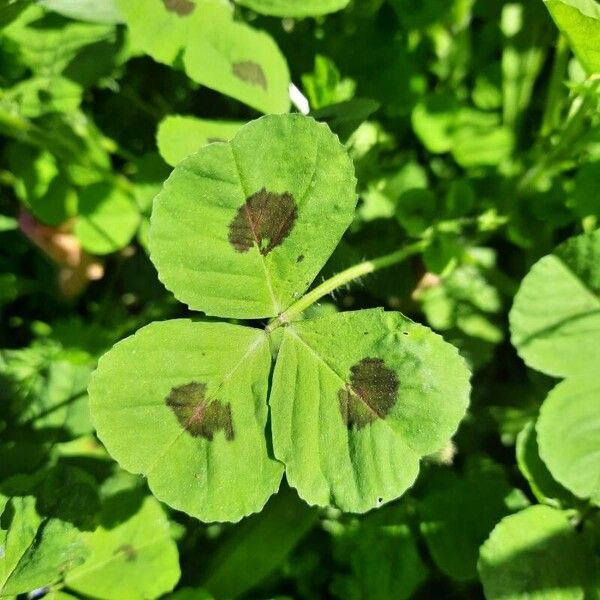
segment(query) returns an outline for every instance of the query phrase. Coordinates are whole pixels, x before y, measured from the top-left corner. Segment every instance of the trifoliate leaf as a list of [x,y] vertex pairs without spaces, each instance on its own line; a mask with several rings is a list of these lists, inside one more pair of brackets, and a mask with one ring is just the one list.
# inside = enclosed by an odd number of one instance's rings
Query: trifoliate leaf
[[257,12],[262,14],[281,17],[299,17],[318,16],[338,11],[348,6],[349,0],[246,0],[235,0],[237,4],[248,7]]
[[550,392],[541,409],[537,427],[540,456],[556,480],[580,498],[591,498],[594,503],[600,505],[600,386],[594,373],[589,374],[570,378],[560,383]]
[[239,121],[220,121],[204,119],[189,116],[169,115],[160,123],[157,133],[157,143],[160,154],[169,165],[174,166],[188,156],[195,153],[204,145],[215,142],[222,142],[231,140],[244,123]]
[[102,255],[114,252],[123,248],[131,241],[140,223],[140,212],[133,199],[123,190],[111,183],[98,183],[87,187],[80,193],[79,212],[75,225],[75,232],[84,249],[94,254]]
[[154,202],[150,233],[150,253],[161,280],[179,300],[210,315],[243,318],[260,318],[278,315],[306,290],[335,248],[352,219],[356,201],[353,166],[344,148],[326,126],[301,115],[271,115],[244,125],[230,143],[212,143],[177,165]]
[[[83,539],[90,553],[84,564],[66,572],[65,583],[67,588],[86,596],[108,600],[135,600],[141,598],[154,599],[173,589],[180,576],[179,561],[176,543],[172,540],[168,520],[159,503],[152,496],[141,499],[127,497],[133,505],[132,511],[126,518],[122,517],[126,507],[117,506],[120,516],[115,525],[114,502],[107,502],[98,528],[94,531],[83,534]],[[126,501],[121,497],[121,503]]]
[[180,319],[151,324],[119,343],[101,359],[89,388],[91,408],[99,436],[112,456],[128,471],[146,475],[153,494],[173,507],[206,521],[235,521],[262,508],[270,495],[278,488],[283,467],[268,456],[264,432],[267,419],[267,389],[271,358],[268,340],[264,331],[222,323],[201,323]]
[[537,262],[523,280],[510,313],[512,341],[521,357],[531,367],[550,375],[560,377],[589,372],[592,365],[600,363],[600,345],[597,340],[600,327],[600,229],[592,233],[573,237]]
[[543,0],[557,26],[568,41],[573,51],[583,66],[590,74],[600,72],[600,45],[598,41],[600,37],[600,5],[594,0]]
[[593,553],[584,534],[576,532],[570,524],[566,513],[543,505],[536,505],[503,519],[495,528],[481,548],[478,568],[487,600],[581,600],[588,597],[585,592],[586,588],[591,588],[599,581],[595,569]]
[[286,325],[275,369],[271,398],[274,453],[286,466],[287,479],[308,503],[324,506],[333,504],[346,511],[363,512],[400,496],[414,481],[418,473],[420,457],[438,450],[454,433],[467,408],[469,391],[469,373],[455,349],[425,327],[414,323],[399,313],[385,313],[381,308],[340,314]]
[[232,97],[262,112],[286,112],[290,105],[288,92],[289,78],[287,63],[273,39],[268,35],[240,22],[234,21],[231,8],[220,0],[139,0],[133,3],[128,0],[118,0],[119,7],[130,30],[133,43],[158,61],[172,66],[182,59],[186,72],[194,81]]

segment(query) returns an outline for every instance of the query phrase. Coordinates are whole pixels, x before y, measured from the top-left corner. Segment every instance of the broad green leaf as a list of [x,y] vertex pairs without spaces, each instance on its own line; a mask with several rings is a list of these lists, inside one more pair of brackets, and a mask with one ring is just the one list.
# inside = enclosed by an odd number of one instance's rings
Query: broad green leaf
[[535,264],[522,281],[510,314],[510,324],[512,341],[521,357],[528,366],[553,376],[563,377],[586,372],[595,364],[600,364],[600,345],[597,340],[600,327],[600,229],[592,233],[571,238]]
[[30,146],[18,144],[13,144],[10,148],[9,162],[16,179],[14,187],[17,197],[25,203],[35,217],[44,224],[56,226],[61,224],[76,213],[77,197],[75,190],[60,172],[56,161],[52,155],[46,152],[40,152]]
[[73,567],[84,562],[89,551],[82,538],[81,532],[70,524],[58,519],[47,519],[40,526],[33,541],[21,558],[1,590],[0,595],[13,595],[30,592],[44,586],[52,584],[60,580],[64,572]]
[[590,596],[585,595],[586,588],[591,588],[599,582],[595,568],[593,554],[584,534],[576,532],[570,524],[566,513],[543,505],[536,505],[503,519],[495,528],[481,548],[478,568],[487,600],[582,600]]
[[206,569],[203,585],[216,599],[237,598],[255,587],[279,566],[298,543],[316,523],[319,515],[317,511],[308,507],[300,501],[294,491],[286,488],[271,498],[261,513],[248,518],[235,528],[216,549]]
[[70,18],[89,22],[117,24],[122,22],[122,18],[117,6],[116,0],[41,0],[39,4],[46,8]]
[[451,472],[436,472],[435,476],[429,483],[428,491],[418,506],[420,521],[420,528],[434,561],[443,572],[454,579],[464,581],[475,579],[477,575],[476,566],[480,546],[500,519],[509,513],[509,496],[515,491],[509,484],[501,468],[494,465],[483,465],[478,468],[471,468],[464,476],[460,477]]
[[494,166],[509,157],[514,147],[514,137],[512,131],[507,127],[501,127],[483,128],[466,125],[457,129],[453,137],[452,155],[458,164],[465,168],[481,166]]
[[353,166],[344,148],[326,126],[301,115],[273,115],[260,118],[242,127],[231,142],[210,144],[178,165],[155,200],[150,228],[150,254],[163,284],[192,309],[211,315],[241,318],[271,317],[280,313],[305,291],[331,254],[351,221],[356,201]]
[[569,492],[554,479],[545,464],[540,458],[535,423],[530,420],[518,435],[516,442],[516,458],[519,469],[528,482],[533,493],[539,502],[561,506],[568,506],[572,503],[573,499]]
[[169,165],[174,166],[185,158],[198,151],[201,147],[214,142],[231,140],[244,123],[239,121],[221,121],[202,119],[190,116],[168,115],[159,125],[157,133],[157,143],[160,154]]
[[[145,497],[138,508],[139,500],[130,498],[124,501],[121,497],[115,508],[115,501],[106,503],[101,523],[95,531],[83,534],[83,539],[90,552],[84,564],[68,571],[65,578],[66,587],[83,595],[108,600],[135,600],[141,598],[154,599],[173,589],[180,576],[179,561],[177,547],[171,536],[168,519],[159,503],[152,497]],[[115,521],[115,517],[125,512],[121,503],[134,500],[136,511],[127,518],[120,517]]]
[[[2,548],[2,557],[0,561],[0,595],[5,595],[5,586],[18,566],[21,559],[32,545],[42,520],[35,510],[35,499],[31,497],[18,497],[10,498],[0,495],[0,548]],[[15,592],[6,592],[6,596],[10,594]]]
[[335,572],[331,590],[334,596],[343,600],[404,600],[411,597],[415,591],[426,578],[427,570],[420,556],[415,539],[407,522],[402,506],[391,506],[372,513],[361,519],[355,519],[344,525],[336,523],[330,526],[333,539],[334,559],[342,567],[341,572]]
[[275,369],[271,398],[274,453],[286,466],[287,480],[309,504],[324,506],[332,504],[346,511],[363,512],[400,496],[414,481],[418,473],[420,457],[440,449],[454,433],[467,408],[469,392],[469,372],[456,350],[427,328],[411,321],[399,313],[387,313],[379,308],[338,314],[328,317],[290,324],[285,329]]
[[125,247],[132,239],[140,223],[140,217],[139,210],[134,201],[129,195],[115,183],[97,183],[82,189],[79,200],[79,213],[75,223],[75,232],[84,249],[94,254],[102,255],[112,253]]
[[590,74],[600,72],[600,5],[594,0],[543,0],[558,28],[568,41],[573,51],[583,66]]
[[231,8],[220,0],[139,0],[133,3],[128,0],[118,0],[119,7],[131,32],[133,43],[158,61],[171,65],[178,64],[182,57],[186,73],[195,81],[245,103],[262,112],[286,112],[290,105],[288,94],[289,76],[287,64],[276,44],[270,36],[243,23],[234,21]]
[[459,106],[453,94],[442,91],[428,96],[417,104],[413,110],[411,119],[414,131],[428,150],[434,153],[443,153],[448,151],[452,148],[453,142],[452,136],[456,120],[456,116]]
[[593,371],[585,375],[570,378],[560,383],[550,392],[541,409],[537,427],[540,455],[555,479],[580,498],[589,498],[600,506],[600,386]]
[[270,495],[278,488],[283,467],[268,456],[264,432],[267,419],[267,389],[271,358],[268,340],[263,331],[224,323],[205,323],[179,319],[150,324],[119,343],[101,358],[89,388],[91,411],[100,438],[112,456],[128,471],[145,475],[153,492],[159,499],[204,521],[235,521],[262,508]]
[[348,5],[349,0],[235,0],[236,3],[249,8],[259,13],[267,15],[283,17],[303,17],[323,15],[341,10]]

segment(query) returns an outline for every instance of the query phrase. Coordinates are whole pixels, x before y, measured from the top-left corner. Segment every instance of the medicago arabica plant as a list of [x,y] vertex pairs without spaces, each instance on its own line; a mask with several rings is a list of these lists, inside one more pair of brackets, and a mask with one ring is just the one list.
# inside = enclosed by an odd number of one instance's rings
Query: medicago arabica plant
[[150,254],[162,282],[180,301],[212,318],[262,320],[264,328],[199,317],[155,322],[115,345],[100,361],[89,388],[91,408],[99,436],[111,455],[128,471],[145,475],[156,498],[203,521],[234,521],[260,510],[279,486],[285,469],[287,480],[307,503],[361,513],[399,497],[416,479],[421,458],[440,449],[455,432],[469,402],[469,371],[456,349],[427,328],[396,312],[368,309],[302,319],[303,311],[333,289],[355,278],[403,260],[423,249],[423,241],[341,272],[304,295],[350,225],[356,204],[354,168],[346,151],[328,127],[302,115],[270,115],[246,124],[230,142],[213,142],[177,165],[154,202],[150,231]]

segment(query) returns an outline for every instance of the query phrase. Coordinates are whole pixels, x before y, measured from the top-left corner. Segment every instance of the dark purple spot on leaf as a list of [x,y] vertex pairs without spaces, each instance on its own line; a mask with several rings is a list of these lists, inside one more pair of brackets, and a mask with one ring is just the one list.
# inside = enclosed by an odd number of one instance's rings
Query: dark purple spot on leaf
[[351,367],[350,382],[338,392],[340,409],[344,422],[349,429],[353,427],[359,429],[378,419],[384,419],[396,402],[399,383],[396,373],[386,366],[383,360],[378,358],[365,358]]
[[216,400],[208,401],[205,396],[206,385],[202,383],[193,382],[173,388],[166,399],[166,403],[173,411],[182,426],[194,437],[203,437],[210,441],[218,431],[223,431],[226,439],[230,441],[234,439],[231,407],[230,403],[224,404]]
[[239,79],[251,85],[260,86],[266,91],[267,89],[267,80],[264,71],[260,65],[252,61],[240,61],[232,64],[233,74]]
[[292,195],[286,192],[279,194],[268,192],[264,188],[249,197],[239,209],[229,226],[229,243],[239,252],[246,252],[255,245],[263,256],[267,254],[282,243],[291,231],[297,217],[297,207]]
[[189,0],[163,0],[163,3],[167,11],[175,13],[181,17],[186,16],[192,13],[195,8],[195,4]]
[[302,254],[297,257],[297,261],[295,262],[300,263],[304,260],[305,256]]
[[134,562],[137,558],[137,552],[135,548],[130,544],[123,544],[114,551],[114,555],[123,554],[127,562]]

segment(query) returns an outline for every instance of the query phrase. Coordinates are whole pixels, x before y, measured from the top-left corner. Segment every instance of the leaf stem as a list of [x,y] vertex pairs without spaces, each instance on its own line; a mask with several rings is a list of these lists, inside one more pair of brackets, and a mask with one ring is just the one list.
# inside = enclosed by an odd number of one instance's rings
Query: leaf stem
[[570,50],[565,37],[559,33],[557,39],[553,64],[548,89],[545,108],[542,120],[541,133],[542,136],[547,136],[560,125],[560,121],[563,97],[562,97],[567,88],[564,81],[566,77],[566,73],[570,56]]
[[267,334],[281,326],[292,321],[303,312],[321,298],[336,289],[360,277],[401,262],[413,255],[420,253],[428,246],[429,241],[421,240],[399,250],[383,256],[357,264],[338,273],[311,290],[277,317],[271,320],[266,328]]

